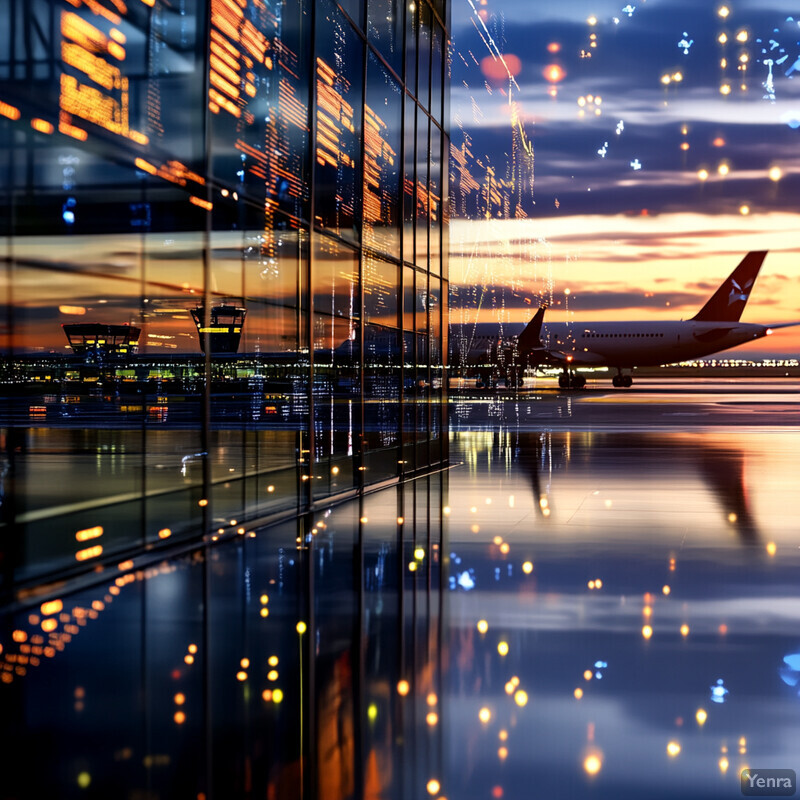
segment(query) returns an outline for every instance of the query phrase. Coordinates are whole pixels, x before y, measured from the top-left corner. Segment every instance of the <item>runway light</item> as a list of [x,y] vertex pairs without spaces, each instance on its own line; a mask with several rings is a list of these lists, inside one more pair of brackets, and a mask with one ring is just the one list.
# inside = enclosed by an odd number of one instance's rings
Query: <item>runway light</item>
[[667,744],[667,754],[673,758],[677,756],[681,751],[681,746],[678,742],[673,740]]
[[600,757],[598,754],[592,753],[585,758],[583,765],[585,772],[591,776],[597,775],[600,771],[602,767],[602,762]]
[[700,708],[697,711],[695,715],[697,723],[701,726],[703,726],[707,720],[708,714],[704,709]]

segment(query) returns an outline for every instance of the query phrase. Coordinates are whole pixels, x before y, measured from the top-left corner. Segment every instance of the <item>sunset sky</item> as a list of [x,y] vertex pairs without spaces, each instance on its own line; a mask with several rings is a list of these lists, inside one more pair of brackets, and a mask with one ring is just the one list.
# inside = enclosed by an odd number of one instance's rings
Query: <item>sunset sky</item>
[[[691,317],[749,250],[770,250],[743,319],[752,322],[800,321],[800,7],[780,0],[738,0],[728,3],[657,0],[532,3],[522,0],[459,0],[453,14],[452,127],[454,144],[466,133],[476,160],[475,176],[490,165],[499,177],[505,176],[512,146],[512,101],[534,150],[533,194],[523,206],[527,219],[452,220],[450,274],[455,287],[485,287],[479,320],[527,321],[540,296],[553,298],[552,320],[564,319],[565,310],[577,319],[675,319]],[[800,327],[770,338],[771,352],[796,355],[800,349]],[[451,321],[475,319],[475,312],[453,310]],[[766,352],[763,340],[736,352]],[[502,308],[490,299],[503,296]]]

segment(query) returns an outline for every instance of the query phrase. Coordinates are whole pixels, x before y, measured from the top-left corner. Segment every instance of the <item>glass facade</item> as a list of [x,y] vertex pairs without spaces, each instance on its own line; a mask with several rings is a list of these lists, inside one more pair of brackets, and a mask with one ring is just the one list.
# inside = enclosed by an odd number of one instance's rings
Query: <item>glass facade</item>
[[447,297],[446,92],[447,11],[441,3],[219,0],[5,0],[0,5],[0,389],[2,590],[55,575],[86,572],[138,550],[216,534],[240,522],[295,515],[374,485],[425,472],[445,462],[443,365]]

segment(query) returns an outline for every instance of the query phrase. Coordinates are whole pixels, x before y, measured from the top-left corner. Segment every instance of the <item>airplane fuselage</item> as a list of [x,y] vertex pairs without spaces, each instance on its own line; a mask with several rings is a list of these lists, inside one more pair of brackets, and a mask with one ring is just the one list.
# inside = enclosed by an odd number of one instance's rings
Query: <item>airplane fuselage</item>
[[660,322],[646,321],[579,322],[561,323],[544,322],[540,341],[549,354],[547,361],[558,364],[567,363],[571,366],[604,366],[626,368],[641,366],[654,366],[699,358],[766,336],[770,330],[768,326],[736,322],[700,322],[689,320]]

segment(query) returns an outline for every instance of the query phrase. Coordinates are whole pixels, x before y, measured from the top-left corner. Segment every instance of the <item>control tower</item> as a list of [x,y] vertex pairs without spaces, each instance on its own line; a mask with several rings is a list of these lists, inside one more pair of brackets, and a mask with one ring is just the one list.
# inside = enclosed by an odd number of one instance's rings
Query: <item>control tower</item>
[[246,308],[230,304],[221,304],[210,307],[209,322],[208,328],[204,325],[205,308],[202,304],[191,310],[198,332],[201,349],[205,353],[207,340],[210,354],[234,354],[238,352],[244,320],[247,312]]
[[63,330],[74,353],[83,357],[87,364],[101,364],[114,359],[122,359],[137,352],[141,329],[127,324],[119,325],[96,323],[71,323],[62,325]]

